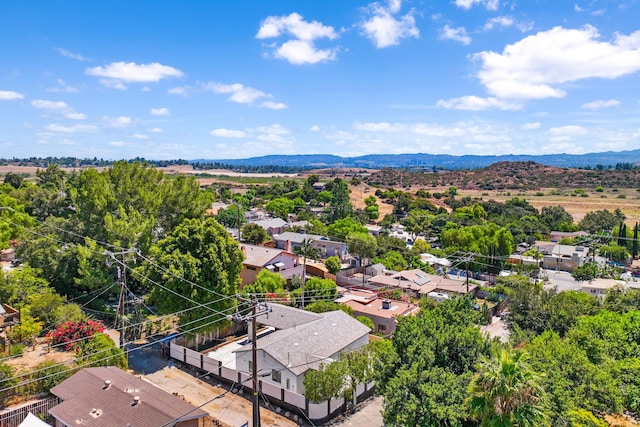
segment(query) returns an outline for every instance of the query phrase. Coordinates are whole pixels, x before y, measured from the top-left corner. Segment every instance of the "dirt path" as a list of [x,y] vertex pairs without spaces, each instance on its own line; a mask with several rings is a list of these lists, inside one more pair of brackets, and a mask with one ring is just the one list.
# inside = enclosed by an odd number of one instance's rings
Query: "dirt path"
[[[167,367],[152,374],[144,376],[144,378],[159,387],[170,393],[176,393],[190,403],[196,406],[200,406],[214,397],[223,394],[228,388],[212,386],[205,382],[196,378],[181,370],[174,367]],[[230,426],[239,426],[252,419],[252,403],[240,395],[229,392],[222,397],[204,405],[203,409],[213,417]],[[264,408],[260,408],[261,420],[263,426],[284,427],[295,427],[297,424],[279,415]]]

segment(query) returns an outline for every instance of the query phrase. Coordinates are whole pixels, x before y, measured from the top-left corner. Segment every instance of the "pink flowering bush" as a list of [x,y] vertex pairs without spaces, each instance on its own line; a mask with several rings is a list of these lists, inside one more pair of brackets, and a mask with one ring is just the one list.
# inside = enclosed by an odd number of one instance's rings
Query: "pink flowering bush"
[[104,331],[104,325],[100,322],[88,319],[90,320],[81,321],[77,322],[71,321],[60,324],[55,330],[48,334],[52,341],[52,345],[63,344],[66,351],[75,350],[81,341],[92,336],[96,333],[100,333]]

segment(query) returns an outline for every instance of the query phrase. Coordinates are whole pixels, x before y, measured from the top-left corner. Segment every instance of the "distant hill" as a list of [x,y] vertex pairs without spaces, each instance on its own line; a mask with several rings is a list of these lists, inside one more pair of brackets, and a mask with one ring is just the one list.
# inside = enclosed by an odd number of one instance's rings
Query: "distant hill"
[[562,168],[529,162],[497,162],[487,167],[470,170],[459,170],[434,173],[424,172],[415,172],[398,169],[382,169],[366,177],[365,181],[370,185],[382,187],[409,186],[441,187],[454,186],[461,189],[490,190],[538,190],[544,188],[593,188],[600,186],[611,188],[640,188],[640,169],[623,170]]
[[239,166],[252,166],[275,165],[286,167],[303,168],[345,167],[354,168],[406,168],[427,169],[440,168],[452,170],[457,169],[475,169],[485,167],[498,162],[521,162],[532,161],[543,165],[561,167],[580,167],[613,166],[619,163],[640,163],[640,149],[631,151],[591,153],[579,155],[565,154],[535,155],[511,155],[489,156],[467,155],[460,156],[450,155],[440,155],[419,153],[413,154],[377,154],[354,157],[345,157],[323,154],[289,155],[273,155],[243,159],[217,159],[213,160],[201,159],[193,160],[189,163],[218,163]]

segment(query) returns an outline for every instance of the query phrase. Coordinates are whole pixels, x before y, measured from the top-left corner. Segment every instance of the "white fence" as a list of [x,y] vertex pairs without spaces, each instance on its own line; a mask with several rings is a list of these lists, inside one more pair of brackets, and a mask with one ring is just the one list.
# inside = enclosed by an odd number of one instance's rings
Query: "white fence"
[[[346,399],[340,398],[318,403],[310,402],[305,396],[277,386],[271,383],[260,381],[260,389],[263,395],[267,396],[272,403],[290,409],[296,409],[306,415],[310,420],[323,422],[331,418],[344,409]],[[249,378],[247,374],[222,366],[222,362],[216,360],[204,354],[171,342],[170,347],[170,357],[205,371],[212,375],[226,380],[232,383],[239,383],[245,386],[250,384]],[[374,383],[366,384],[359,384],[356,388],[357,397],[363,397],[373,389]]]

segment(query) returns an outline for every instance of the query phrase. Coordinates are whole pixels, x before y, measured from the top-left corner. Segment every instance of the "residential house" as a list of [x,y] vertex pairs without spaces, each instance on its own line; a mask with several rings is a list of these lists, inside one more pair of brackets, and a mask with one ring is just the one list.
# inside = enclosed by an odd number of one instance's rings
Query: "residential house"
[[[366,345],[370,329],[341,310],[317,314],[277,304],[268,304],[272,312],[258,317],[258,323],[274,328],[272,332],[257,337],[258,356],[257,368],[263,382],[267,382],[293,392],[304,395],[304,375],[310,369],[318,369],[321,364],[327,364],[340,359],[342,355]],[[252,345],[249,341],[235,350],[235,370],[251,373]]]
[[313,190],[320,192],[324,190],[326,186],[326,182],[315,182],[312,186]]
[[381,234],[383,227],[378,225],[370,224],[366,224],[365,227],[367,229],[368,233],[375,237],[377,237]]
[[314,235],[302,233],[286,232],[272,237],[278,249],[287,249],[289,246],[292,250],[301,245],[304,240],[311,241],[312,246],[319,250],[321,258],[324,259],[331,256],[338,256],[343,261],[347,260],[349,256],[346,243],[342,242],[332,241],[326,237],[318,235]]
[[604,299],[608,290],[618,286],[627,289],[627,283],[623,280],[609,279],[599,278],[595,278],[589,281],[582,282],[581,287],[581,291],[588,294],[599,298]]
[[395,330],[397,323],[399,317],[406,316],[416,315],[420,310],[417,304],[413,303],[393,300],[379,297],[377,293],[365,290],[348,290],[339,296],[336,302],[342,303],[352,308],[355,316],[363,316],[369,318],[374,324],[374,331],[383,334],[391,334]]
[[450,296],[459,295],[465,295],[469,293],[474,296],[479,286],[470,283],[467,287],[466,282],[452,279],[432,274],[426,273],[418,269],[396,272],[390,272],[369,278],[365,286],[368,289],[374,290],[385,289],[398,289],[402,291],[412,298],[427,297],[431,297],[435,299],[443,299]]
[[289,225],[287,222],[280,218],[268,218],[266,219],[256,220],[251,222],[262,227],[268,235],[272,237],[276,234],[282,234]]
[[446,258],[440,258],[428,253],[420,253],[420,261],[427,264],[433,268],[437,271],[442,271],[443,273],[447,269],[451,267],[451,262]]
[[244,255],[243,266],[240,275],[243,286],[254,283],[259,272],[264,269],[277,273],[295,269],[299,267],[297,274],[302,274],[302,267],[298,260],[298,256],[292,253],[281,249],[247,244],[242,244],[241,249]]
[[561,271],[573,272],[578,267],[583,265],[588,259],[588,248],[583,246],[564,245],[556,244],[550,253],[544,253],[543,258],[543,268]]
[[116,367],[95,367],[83,369],[51,389],[51,393],[58,397],[62,402],[49,410],[49,414],[55,419],[54,427],[69,427],[78,425],[92,427],[133,426],[140,427],[175,426],[180,427],[198,427],[204,425],[204,419],[208,414],[203,410],[198,408],[142,379],[128,373]]
[[0,304],[0,330],[4,330],[4,328],[9,328],[12,326],[20,323],[20,312],[16,309],[15,309],[10,306],[5,304]]

